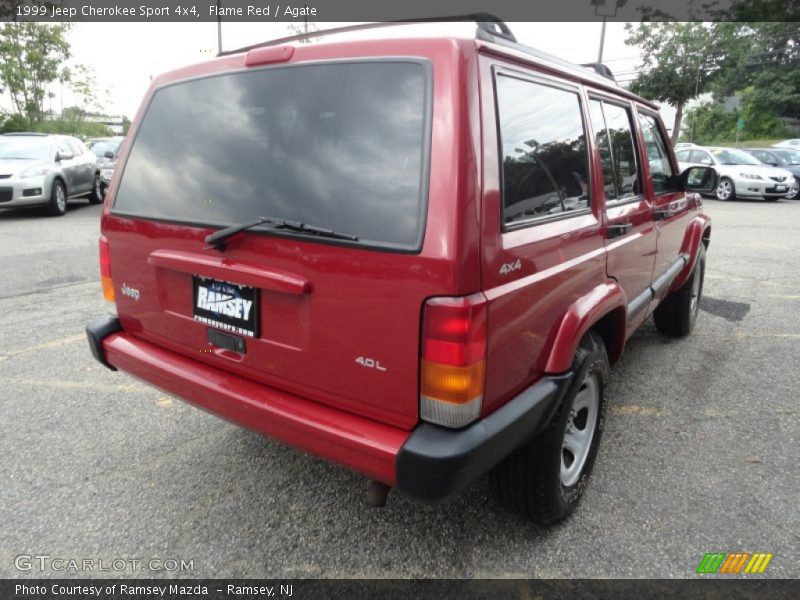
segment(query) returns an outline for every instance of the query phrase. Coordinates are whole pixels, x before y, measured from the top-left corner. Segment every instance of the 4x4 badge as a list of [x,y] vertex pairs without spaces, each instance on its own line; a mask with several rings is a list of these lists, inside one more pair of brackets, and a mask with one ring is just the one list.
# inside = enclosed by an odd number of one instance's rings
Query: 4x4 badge
[[521,262],[519,258],[515,262],[511,263],[505,263],[501,266],[500,270],[500,274],[505,275],[510,273],[516,270],[521,270]]

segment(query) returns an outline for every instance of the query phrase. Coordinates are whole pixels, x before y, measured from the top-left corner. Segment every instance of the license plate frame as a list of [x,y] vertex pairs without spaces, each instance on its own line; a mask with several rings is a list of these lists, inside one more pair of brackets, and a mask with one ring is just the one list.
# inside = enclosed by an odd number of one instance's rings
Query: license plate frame
[[254,338],[259,336],[259,289],[250,286],[199,275],[192,275],[192,316],[195,321],[227,332]]

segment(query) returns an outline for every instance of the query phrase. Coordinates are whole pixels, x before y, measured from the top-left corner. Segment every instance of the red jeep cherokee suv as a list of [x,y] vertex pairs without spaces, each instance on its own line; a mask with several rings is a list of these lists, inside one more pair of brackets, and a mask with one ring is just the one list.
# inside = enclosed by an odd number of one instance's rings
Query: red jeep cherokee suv
[[628,336],[652,313],[661,332],[685,336],[696,320],[710,230],[698,193],[715,189],[715,172],[699,166],[681,175],[655,106],[595,72],[518,44],[503,22],[484,20],[473,38],[406,38],[309,44],[266,43],[162,75],[153,81],[124,146],[103,207],[100,249],[103,290],[117,311],[86,327],[93,355],[107,367],[122,370],[217,415],[340,464],[428,502],[454,494],[487,471],[503,505],[541,523],[553,523],[573,511],[590,475],[606,419],[608,365],[619,359]]

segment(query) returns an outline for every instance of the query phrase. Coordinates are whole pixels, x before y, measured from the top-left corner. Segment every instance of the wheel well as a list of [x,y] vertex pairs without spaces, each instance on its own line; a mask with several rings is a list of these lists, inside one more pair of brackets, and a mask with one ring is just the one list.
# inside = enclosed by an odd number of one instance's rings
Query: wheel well
[[702,235],[702,241],[706,249],[708,249],[710,242],[711,232],[711,228],[709,225],[704,231]]
[[61,182],[62,186],[64,187],[65,195],[65,196],[69,197],[69,191],[67,187],[67,185],[63,178],[59,175],[55,175],[53,182],[57,181]]
[[624,343],[626,317],[624,308],[620,307],[606,314],[591,327],[602,339],[609,359],[609,363],[613,364],[621,357]]

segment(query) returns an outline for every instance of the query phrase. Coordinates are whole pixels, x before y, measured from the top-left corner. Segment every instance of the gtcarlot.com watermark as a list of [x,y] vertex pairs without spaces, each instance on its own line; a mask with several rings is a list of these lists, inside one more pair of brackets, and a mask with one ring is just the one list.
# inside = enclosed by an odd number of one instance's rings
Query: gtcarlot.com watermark
[[17,570],[27,572],[53,572],[76,573],[92,572],[115,573],[128,573],[148,571],[157,572],[194,572],[194,559],[189,560],[169,558],[86,558],[53,556],[48,554],[20,554],[15,557],[14,565]]

